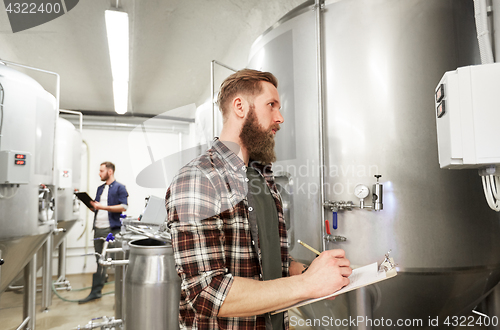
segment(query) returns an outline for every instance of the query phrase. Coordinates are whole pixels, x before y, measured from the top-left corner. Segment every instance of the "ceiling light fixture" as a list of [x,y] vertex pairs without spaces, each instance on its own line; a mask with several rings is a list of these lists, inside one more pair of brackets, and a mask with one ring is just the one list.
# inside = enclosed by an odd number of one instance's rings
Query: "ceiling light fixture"
[[105,18],[108,42],[113,82],[113,94],[115,111],[119,114],[123,114],[127,112],[128,102],[129,78],[129,26],[128,13],[110,10],[105,10]]

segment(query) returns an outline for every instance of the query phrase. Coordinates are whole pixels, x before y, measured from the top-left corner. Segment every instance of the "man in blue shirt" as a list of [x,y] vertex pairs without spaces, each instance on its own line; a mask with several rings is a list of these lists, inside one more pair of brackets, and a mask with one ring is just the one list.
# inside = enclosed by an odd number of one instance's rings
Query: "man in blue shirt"
[[[127,209],[128,205],[127,201],[128,193],[124,185],[116,181],[114,177],[115,165],[110,162],[103,162],[100,166],[100,173],[99,171],[100,179],[106,183],[98,187],[96,195],[95,201],[91,202],[95,212],[93,228],[94,234],[94,248],[96,253],[101,254],[104,242],[101,238],[105,238],[110,233],[116,234],[120,232],[121,225],[120,214]],[[98,264],[96,273],[93,276],[93,280],[91,292],[86,298],[79,300],[79,305],[102,297],[101,291],[105,282],[106,273],[104,267]],[[100,257],[96,255],[96,262]]]

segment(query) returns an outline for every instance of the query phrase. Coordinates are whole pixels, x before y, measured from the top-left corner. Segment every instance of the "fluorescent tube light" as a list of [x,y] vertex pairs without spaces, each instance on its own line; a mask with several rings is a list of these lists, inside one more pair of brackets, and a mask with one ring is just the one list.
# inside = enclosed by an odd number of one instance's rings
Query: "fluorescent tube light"
[[115,111],[120,114],[127,113],[128,101],[129,64],[129,27],[128,14],[124,12],[105,10],[105,18],[110,58],[113,81],[113,91]]

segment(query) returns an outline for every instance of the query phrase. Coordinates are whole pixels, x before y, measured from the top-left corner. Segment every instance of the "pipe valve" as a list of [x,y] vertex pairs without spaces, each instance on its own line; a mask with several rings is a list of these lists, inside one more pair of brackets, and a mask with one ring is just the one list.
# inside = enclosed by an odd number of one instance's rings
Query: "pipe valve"
[[379,181],[381,175],[375,175],[376,180],[377,180],[375,184],[373,185],[372,194],[372,202],[374,211],[378,211],[383,210],[383,186]]

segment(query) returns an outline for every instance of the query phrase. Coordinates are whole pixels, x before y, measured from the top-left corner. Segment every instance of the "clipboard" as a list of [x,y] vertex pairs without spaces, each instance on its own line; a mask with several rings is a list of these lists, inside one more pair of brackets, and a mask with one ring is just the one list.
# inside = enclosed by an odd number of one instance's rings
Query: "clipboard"
[[389,257],[390,250],[385,256],[384,260],[380,262],[376,262],[354,269],[349,278],[351,282],[346,286],[332,294],[317,298],[308,299],[285,308],[273,312],[270,314],[276,314],[285,311],[289,309],[306,305],[332,297],[367,286],[385,280],[395,277],[397,275],[396,264],[393,259],[394,258]]
[[94,207],[92,206],[90,202],[93,201],[95,201],[86,193],[88,192],[75,192],[75,194],[79,199],[81,201],[91,210],[94,211]]

